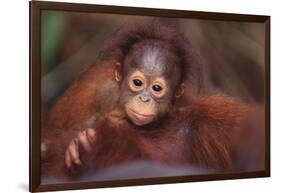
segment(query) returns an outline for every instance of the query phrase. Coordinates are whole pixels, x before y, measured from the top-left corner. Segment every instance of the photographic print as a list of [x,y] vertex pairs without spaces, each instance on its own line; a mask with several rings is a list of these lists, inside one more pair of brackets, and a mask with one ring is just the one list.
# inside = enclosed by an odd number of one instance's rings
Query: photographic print
[[31,2],[31,161],[31,190],[39,191],[165,183],[269,176],[269,16],[259,16],[132,8],[46,2]]

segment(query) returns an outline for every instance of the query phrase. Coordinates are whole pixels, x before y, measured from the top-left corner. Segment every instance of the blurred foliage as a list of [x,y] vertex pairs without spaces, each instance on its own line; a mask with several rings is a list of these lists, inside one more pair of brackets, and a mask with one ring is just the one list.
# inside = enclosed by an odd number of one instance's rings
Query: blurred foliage
[[63,38],[64,32],[65,23],[65,19],[64,12],[60,11],[43,11],[42,14],[42,27],[41,25],[42,32],[41,30],[42,39],[41,37],[42,43],[42,60],[43,64],[42,73],[44,75],[53,69],[58,63],[57,52]]

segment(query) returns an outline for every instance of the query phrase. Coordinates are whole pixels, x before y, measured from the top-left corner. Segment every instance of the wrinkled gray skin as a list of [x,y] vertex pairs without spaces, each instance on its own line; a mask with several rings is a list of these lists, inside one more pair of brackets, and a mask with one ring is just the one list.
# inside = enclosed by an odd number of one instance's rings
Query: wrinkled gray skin
[[[158,111],[157,118],[161,117],[166,112],[169,107],[174,96],[174,94],[181,77],[180,60],[174,52],[171,46],[162,41],[154,41],[147,40],[135,44],[132,48],[127,56],[124,61],[123,67],[123,71],[124,79],[122,82],[121,87],[122,99],[121,103],[125,104],[124,103],[137,94],[145,104],[146,101],[152,100],[156,104]],[[162,77],[166,80],[167,86],[167,92],[162,98],[158,98],[154,97],[149,88],[145,88],[137,93],[133,92],[129,89],[128,82],[128,78],[131,73],[135,71],[135,70],[139,70],[143,72],[146,77],[148,81],[148,86],[157,77]]]

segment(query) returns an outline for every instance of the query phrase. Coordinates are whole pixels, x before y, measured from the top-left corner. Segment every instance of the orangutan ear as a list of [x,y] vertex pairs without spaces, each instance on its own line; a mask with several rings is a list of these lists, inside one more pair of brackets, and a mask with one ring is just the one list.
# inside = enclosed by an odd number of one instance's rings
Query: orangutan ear
[[115,79],[118,83],[119,82],[122,80],[121,67],[121,63],[117,62],[116,65],[116,66],[114,73]]
[[181,83],[178,87],[175,93],[175,96],[176,98],[180,98],[184,93],[185,89],[185,84],[183,83]]

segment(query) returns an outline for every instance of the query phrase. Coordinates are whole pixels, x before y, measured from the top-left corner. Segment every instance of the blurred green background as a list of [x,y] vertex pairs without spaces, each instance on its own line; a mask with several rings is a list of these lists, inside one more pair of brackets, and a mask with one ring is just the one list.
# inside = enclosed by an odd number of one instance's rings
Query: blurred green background
[[[238,98],[247,103],[263,104],[264,96],[264,64],[265,28],[264,24],[258,23],[216,21],[210,20],[186,19],[179,19],[159,18],[163,23],[167,23],[175,25],[188,37],[201,60],[205,64],[206,82],[207,91],[211,94],[221,91]],[[94,64],[99,50],[107,36],[122,25],[129,25],[148,20],[155,19],[155,17],[106,14],[84,13],[60,11],[48,11],[42,11],[42,39],[42,89],[43,113],[47,111],[56,100],[65,90],[89,65]]]

